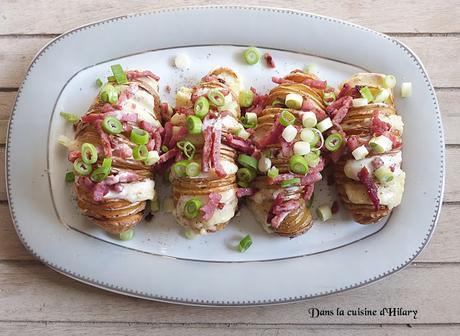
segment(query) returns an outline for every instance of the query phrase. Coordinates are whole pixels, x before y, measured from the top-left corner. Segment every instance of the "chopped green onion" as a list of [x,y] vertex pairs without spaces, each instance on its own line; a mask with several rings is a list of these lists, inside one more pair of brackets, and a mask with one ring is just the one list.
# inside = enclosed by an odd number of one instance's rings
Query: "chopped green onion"
[[186,218],[191,219],[195,218],[199,215],[199,211],[203,204],[200,199],[192,198],[185,203],[184,210],[184,215]]
[[193,159],[194,155],[196,151],[195,145],[192,142],[188,141],[178,141],[176,145],[184,154],[187,158],[188,159]]
[[306,159],[303,156],[299,155],[294,155],[289,159],[289,163],[290,169],[293,173],[301,174],[303,175],[308,173],[309,169],[308,163]]
[[295,185],[299,185],[300,183],[300,178],[290,178],[292,179],[285,180],[281,182],[281,187],[286,188]]
[[73,124],[77,123],[80,119],[77,115],[71,113],[65,112],[60,112],[60,116],[66,120],[68,122]]
[[195,115],[201,119],[202,119],[208,114],[209,110],[209,102],[207,98],[203,96],[200,96],[196,101],[194,105],[194,109]]
[[310,167],[314,167],[318,164],[320,160],[320,156],[319,151],[311,151],[311,152],[307,154],[304,156],[308,163],[309,168]]
[[148,156],[148,150],[146,146],[144,145],[139,145],[135,147],[132,149],[134,159],[140,161],[146,160]]
[[191,229],[185,229],[184,231],[184,235],[186,238],[191,240],[195,238],[198,235]]
[[271,178],[276,178],[279,174],[279,169],[276,167],[274,166],[270,168],[267,173],[267,176]]
[[239,243],[238,248],[239,252],[244,252],[251,246],[253,242],[251,237],[248,233]]
[[297,141],[296,143],[295,141],[293,148],[294,154],[299,155],[305,155],[309,153],[310,151],[310,144],[309,142],[301,141]]
[[74,172],[67,172],[65,175],[65,182],[66,182],[70,183],[75,181],[75,176]]
[[324,222],[331,218],[332,217],[332,213],[331,208],[329,205],[322,205],[318,207],[316,211],[319,219]]
[[353,157],[357,160],[360,160],[366,157],[369,153],[365,145],[361,145],[352,151],[352,153]]
[[313,128],[305,128],[301,131],[300,136],[303,141],[304,141],[309,143],[311,147],[315,146],[318,142],[320,139],[319,135],[315,132]]
[[253,47],[251,47],[247,49],[243,52],[244,61],[245,60],[247,64],[252,65],[253,65],[259,62],[260,58],[260,54],[257,48]]
[[142,129],[137,128],[133,128],[130,135],[130,140],[136,144],[139,145],[145,145],[149,142],[150,138],[149,133],[146,131]]
[[334,92],[325,92],[323,95],[323,101],[326,106],[330,105],[336,100],[336,96]]
[[285,105],[284,101],[278,98],[276,98],[271,104],[271,106],[276,107],[284,107]]
[[107,79],[109,82],[115,82],[115,78],[112,74],[112,76],[108,76]]
[[280,123],[284,126],[286,126],[294,124],[296,120],[295,116],[289,111],[287,110],[283,110],[280,115]]
[[188,116],[186,120],[186,123],[189,134],[200,134],[202,131],[202,123],[201,119],[196,116]]
[[74,141],[69,138],[68,137],[64,135],[60,135],[58,138],[57,142],[61,145],[67,148],[70,148],[70,146],[73,146],[74,142]]
[[375,97],[374,100],[375,103],[380,103],[384,102],[389,98],[390,94],[390,90],[388,89],[381,89]]
[[296,128],[293,125],[289,125],[285,127],[282,133],[282,135],[283,139],[287,142],[292,142],[296,137],[298,132]]
[[254,94],[251,90],[244,90],[239,93],[239,103],[241,107],[248,107],[252,106],[253,102]]
[[83,162],[87,164],[93,164],[97,161],[98,157],[97,150],[95,146],[93,144],[89,143],[83,143],[81,147],[81,157]]
[[384,79],[384,87],[389,89],[394,88],[396,84],[396,80],[395,76],[391,75],[386,75]]
[[244,167],[251,168],[255,170],[257,170],[258,164],[258,160],[253,157],[246,154],[240,154],[238,157],[238,163],[239,163]]
[[353,98],[352,105],[354,107],[360,107],[368,105],[369,102],[368,101],[366,98],[355,98],[354,100]]
[[160,210],[160,203],[158,199],[158,198],[155,197],[151,202],[150,207],[151,212],[159,212]]
[[117,83],[120,84],[127,84],[128,82],[126,74],[123,70],[120,64],[116,64],[111,66],[111,69]]
[[236,131],[235,135],[245,140],[246,140],[250,137],[250,133],[245,130],[244,128],[241,128]]
[[79,158],[74,161],[73,166],[75,171],[78,175],[85,176],[89,175],[92,171],[92,166],[83,162],[80,158]]
[[116,117],[112,116],[107,116],[103,119],[102,126],[102,127],[106,133],[111,134],[118,134],[122,132],[123,131],[123,127],[121,123]]
[[372,102],[373,102],[374,98],[370,90],[367,86],[363,86],[359,91],[362,97],[367,99],[369,103]]
[[119,239],[123,241],[128,241],[133,239],[135,231],[133,230],[135,229],[131,229],[124,231],[119,234]]
[[101,79],[97,78],[99,79],[96,79],[96,84],[98,87],[102,87],[103,83]]
[[211,89],[207,94],[207,96],[211,104],[218,107],[222,107],[225,103],[225,97],[222,92],[217,89]]
[[174,174],[178,177],[185,177],[186,175],[186,170],[187,166],[189,163],[190,162],[186,160],[182,160],[175,163],[172,168],[173,168]]
[[241,121],[245,129],[246,128],[255,128],[257,125],[257,114],[252,112],[247,112],[242,118],[241,116]]
[[149,166],[153,165],[159,161],[159,155],[158,151],[154,151],[156,150],[152,151],[149,151],[147,157],[144,161],[145,164]]
[[388,167],[384,166],[382,166],[380,167],[374,171],[374,174],[375,176],[381,184],[385,184],[392,181],[394,179],[394,175],[392,171]]
[[302,107],[303,101],[303,97],[299,94],[293,93],[289,93],[291,94],[287,94],[285,100],[285,105],[289,108],[298,110]]
[[331,119],[328,117],[323,120],[316,125],[316,128],[322,133],[334,126],[333,125]]
[[313,64],[309,64],[304,68],[304,72],[306,73],[309,73],[317,75],[319,71],[317,64],[311,63]]
[[329,151],[334,152],[338,150],[341,146],[343,142],[344,139],[343,138],[339,133],[332,133],[326,138],[325,142],[325,146]]
[[381,154],[387,152],[391,150],[393,145],[392,141],[387,137],[383,135],[379,135],[381,136],[371,138],[369,141],[369,145],[373,151],[374,152],[378,154]]
[[91,175],[91,179],[95,182],[100,182],[104,180],[109,174],[111,170],[112,160],[112,158],[104,158],[102,165],[94,170]]
[[406,97],[410,97],[412,94],[412,83],[410,82],[403,82],[401,85],[401,97],[406,98]]
[[169,151],[169,149],[166,145],[162,145],[161,148],[160,148],[163,153],[165,153]]
[[240,187],[244,188],[248,188],[249,187],[249,183],[244,181],[238,181],[238,183],[237,183]]
[[102,87],[100,92],[99,96],[102,101],[107,102],[113,104],[117,103],[118,99],[118,93],[114,86],[110,84],[106,84],[106,85]]
[[302,123],[305,128],[310,128],[316,126],[317,122],[316,114],[313,112],[306,112],[302,114]]
[[254,169],[248,168],[244,167],[246,168],[242,168],[238,169],[237,174],[238,181],[240,181],[248,183],[252,181],[256,176],[256,172]]
[[190,162],[186,167],[186,175],[190,177],[195,177],[199,175],[201,171],[201,167],[199,163],[195,162]]

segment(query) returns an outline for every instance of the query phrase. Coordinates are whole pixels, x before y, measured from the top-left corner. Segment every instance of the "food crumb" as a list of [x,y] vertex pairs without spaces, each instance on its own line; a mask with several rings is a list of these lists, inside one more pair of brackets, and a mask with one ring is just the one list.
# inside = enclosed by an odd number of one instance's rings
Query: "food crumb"
[[165,87],[165,91],[168,93],[171,93],[171,89],[170,85],[166,85]]
[[275,68],[276,66],[272,56],[269,53],[265,53],[263,56],[266,62],[266,65],[270,68]]
[[190,65],[190,61],[189,57],[185,54],[179,54],[175,57],[174,62],[175,66],[179,69],[181,69],[188,68]]

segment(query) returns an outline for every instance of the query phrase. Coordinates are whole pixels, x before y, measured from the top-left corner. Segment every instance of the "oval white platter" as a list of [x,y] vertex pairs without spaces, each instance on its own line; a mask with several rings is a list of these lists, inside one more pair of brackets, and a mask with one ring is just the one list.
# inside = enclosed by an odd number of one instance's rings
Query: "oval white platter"
[[[353,24],[317,15],[280,9],[226,6],[173,9],[112,19],[88,25],[61,35],[42,49],[33,62],[20,89],[10,122],[7,149],[7,183],[11,211],[18,235],[28,250],[41,261],[60,272],[86,283],[120,293],[150,299],[179,303],[202,305],[250,305],[291,302],[338,292],[371,283],[397,271],[409,264],[426,245],[434,229],[442,200],[444,180],[444,141],[439,109],[433,88],[420,61],[412,51],[392,38]],[[60,134],[72,135],[72,130],[59,117],[60,110],[82,115],[98,92],[94,79],[106,78],[114,62],[131,69],[149,69],[160,76],[162,100],[173,102],[175,90],[184,85],[192,85],[210,70],[220,66],[230,66],[242,76],[247,87],[253,86],[263,93],[272,88],[271,76],[285,76],[290,70],[312,63],[318,64],[321,77],[334,86],[355,72],[369,71],[394,74],[399,81],[412,81],[413,96],[402,100],[397,93],[396,106],[405,121],[403,163],[407,176],[403,202],[389,217],[377,224],[364,226],[354,223],[343,210],[330,221],[317,224],[302,237],[288,239],[266,234],[244,206],[225,231],[191,240],[186,239],[169,214],[161,213],[152,220],[139,224],[133,241],[121,242],[103,233],[77,211],[70,186],[64,183],[63,177],[68,167],[65,153],[55,142]],[[271,70],[261,63],[254,66],[243,64],[240,52],[248,45],[254,45],[273,55],[277,68]],[[315,196],[315,205],[337,199],[334,187],[322,182]],[[237,242],[249,232],[255,244],[246,252],[241,254],[234,249]],[[171,66],[177,54],[187,54],[192,61],[188,68],[180,70]],[[161,186],[161,198],[167,197],[168,186]],[[165,88],[168,84],[172,90],[169,94]]]

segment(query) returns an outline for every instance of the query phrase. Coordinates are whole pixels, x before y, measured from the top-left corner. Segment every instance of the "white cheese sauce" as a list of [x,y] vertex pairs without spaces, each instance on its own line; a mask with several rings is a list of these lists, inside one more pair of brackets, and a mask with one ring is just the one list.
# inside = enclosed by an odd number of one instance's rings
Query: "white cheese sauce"
[[126,200],[132,203],[154,199],[155,193],[154,186],[155,188],[155,182],[151,179],[145,179],[145,180],[138,182],[124,183],[120,183],[123,188],[121,192],[110,191],[103,197],[106,199],[119,199]]

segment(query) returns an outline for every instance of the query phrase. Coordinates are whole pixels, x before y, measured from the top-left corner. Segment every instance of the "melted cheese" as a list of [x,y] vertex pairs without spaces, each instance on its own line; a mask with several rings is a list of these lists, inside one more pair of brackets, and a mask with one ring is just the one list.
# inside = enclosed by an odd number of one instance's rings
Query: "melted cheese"
[[400,135],[402,135],[404,126],[401,116],[398,115],[394,115],[386,116],[382,114],[380,114],[379,117],[382,121],[389,123],[391,126],[391,130],[395,130],[399,131]]
[[160,124],[158,120],[156,120],[154,113],[154,109],[155,101],[153,96],[147,92],[143,90],[136,90],[132,97],[126,100],[122,104],[122,110],[126,112],[133,113],[137,113],[139,121],[145,121],[150,123],[155,126],[159,126]]
[[[372,164],[373,159],[377,157],[377,156],[372,157],[359,160],[348,159],[344,167],[344,172],[346,176],[352,179],[357,181],[359,180],[358,175],[359,171],[365,166],[371,175],[375,169]],[[401,152],[398,152],[394,154],[386,154],[378,156],[379,157],[381,158],[385,166],[389,167],[394,164],[398,167],[400,167],[402,159]]]
[[154,186],[155,188],[155,183],[152,179],[147,179],[139,182],[125,183],[121,183],[123,188],[121,192],[110,191],[103,197],[106,199],[121,199],[126,200],[132,203],[148,200],[154,199],[155,193]]

